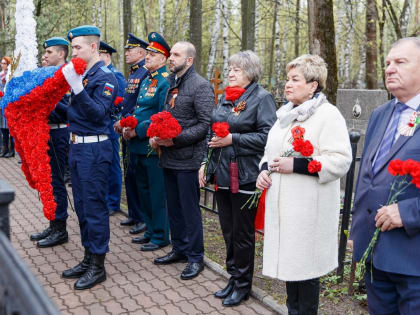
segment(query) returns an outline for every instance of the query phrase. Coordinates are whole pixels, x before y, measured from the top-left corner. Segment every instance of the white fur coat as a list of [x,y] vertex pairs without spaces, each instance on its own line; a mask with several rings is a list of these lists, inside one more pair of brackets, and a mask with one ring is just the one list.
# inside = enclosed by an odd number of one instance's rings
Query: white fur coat
[[[340,178],[345,175],[351,164],[352,155],[348,132],[344,118],[335,106],[325,102],[315,109],[308,118],[302,121],[295,120],[285,127],[281,127],[278,119],[269,132],[264,156],[261,163],[270,162],[275,158],[291,148],[291,128],[298,125],[305,128],[305,140],[310,140],[314,147],[313,158],[322,163],[322,169],[317,177],[294,173],[290,174],[271,173],[272,185],[268,190],[266,197],[265,230],[263,260],[263,275],[287,281],[297,281],[310,279],[322,276],[336,268],[338,264],[338,232],[340,201]],[[279,108],[278,113],[283,110]]]

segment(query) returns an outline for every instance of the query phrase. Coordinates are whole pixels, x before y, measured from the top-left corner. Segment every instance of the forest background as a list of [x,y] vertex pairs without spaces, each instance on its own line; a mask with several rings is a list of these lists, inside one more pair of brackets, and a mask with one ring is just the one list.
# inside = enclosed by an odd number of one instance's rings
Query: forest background
[[335,104],[337,88],[358,88],[375,89],[384,87],[383,79],[384,59],[392,43],[400,37],[420,36],[420,0],[205,0],[0,0],[0,56],[13,54],[16,33],[14,19],[16,1],[33,1],[35,8],[36,29],[40,59],[44,40],[53,36],[65,37],[68,30],[79,25],[89,24],[98,26],[102,33],[102,39],[117,49],[118,53],[113,56],[114,65],[127,74],[127,66],[124,62],[123,48],[129,31],[143,39],[147,39],[147,34],[152,31],[161,32],[170,45],[180,40],[191,40],[197,47],[196,70],[209,79],[213,78],[215,67],[220,70],[222,79],[226,83],[228,57],[240,50],[249,49],[256,51],[263,63],[263,76],[260,82],[278,98],[282,98],[285,76],[285,65],[295,57],[305,53],[319,53],[327,62],[329,71],[327,93],[330,100]]

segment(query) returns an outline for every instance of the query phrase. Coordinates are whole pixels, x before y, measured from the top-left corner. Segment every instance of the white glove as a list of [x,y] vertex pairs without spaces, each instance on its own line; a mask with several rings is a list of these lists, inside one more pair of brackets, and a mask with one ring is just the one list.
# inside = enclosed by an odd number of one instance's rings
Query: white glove
[[79,94],[84,88],[82,82],[82,75],[78,75],[75,71],[74,66],[72,62],[70,62],[65,66],[63,67],[62,72],[66,80],[71,87],[75,95]]

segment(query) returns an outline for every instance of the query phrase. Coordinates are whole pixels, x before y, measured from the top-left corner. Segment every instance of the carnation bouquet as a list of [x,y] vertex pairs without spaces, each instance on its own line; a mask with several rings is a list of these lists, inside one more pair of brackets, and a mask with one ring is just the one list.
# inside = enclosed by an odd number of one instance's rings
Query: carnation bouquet
[[121,119],[120,122],[120,126],[123,128],[128,128],[135,129],[138,123],[137,119],[133,116],[128,116],[126,117]]
[[[394,204],[398,202],[398,197],[412,184],[420,189],[420,162],[409,159],[405,161],[398,159],[391,161],[388,166],[388,171],[394,178],[386,205]],[[356,276],[359,280],[363,277],[366,271],[366,263],[368,258],[373,255],[373,251],[381,231],[379,226],[375,231],[373,236],[369,244],[356,268]],[[373,257],[371,257],[371,262],[373,261]],[[373,277],[370,278],[373,282]],[[409,179],[411,176],[411,182]]]
[[[217,122],[213,123],[211,128],[217,138],[223,138],[229,135],[230,131],[229,130],[229,124],[226,122]],[[205,162],[204,174],[206,174],[209,162],[211,158],[213,152],[213,148],[209,148],[207,159],[206,164]]]
[[[296,126],[291,129],[291,139],[293,148],[283,153],[281,157],[299,156],[299,154],[309,160],[308,167],[308,172],[313,173],[318,173],[322,168],[322,164],[318,161],[310,159],[314,151],[314,147],[310,141],[304,139],[305,129],[299,126]],[[248,209],[252,209],[253,207],[257,206],[263,193],[263,190],[257,188],[251,196],[241,208],[242,209],[248,206]],[[268,173],[269,177],[273,172],[273,170],[269,169]]]
[[[167,139],[172,139],[177,137],[183,131],[178,121],[172,116],[170,112],[166,111],[163,111],[153,115],[150,117],[151,123],[148,128],[146,135],[150,138],[157,137],[164,140]],[[151,149],[148,154],[149,156],[153,149]],[[158,154],[160,151],[158,148]]]

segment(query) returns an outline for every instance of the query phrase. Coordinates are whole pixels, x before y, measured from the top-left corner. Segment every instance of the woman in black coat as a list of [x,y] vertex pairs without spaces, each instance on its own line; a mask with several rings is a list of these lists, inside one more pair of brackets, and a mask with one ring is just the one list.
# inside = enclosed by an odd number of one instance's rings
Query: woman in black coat
[[254,223],[256,212],[256,207],[240,209],[256,189],[256,180],[259,173],[258,164],[263,155],[268,133],[276,118],[275,112],[276,108],[273,97],[257,83],[261,75],[261,61],[253,51],[244,51],[233,55],[229,60],[229,83],[218,107],[213,110],[211,123],[220,122],[227,122],[229,126],[229,134],[222,138],[211,134],[208,144],[211,151],[206,174],[204,174],[206,158],[199,172],[200,185],[204,186],[206,182],[214,183],[216,188],[215,196],[217,201],[220,223],[226,245],[227,252],[226,263],[228,272],[231,276],[226,287],[214,294],[218,298],[222,298],[224,306],[233,306],[248,298],[252,285],[255,245],[255,234]]

